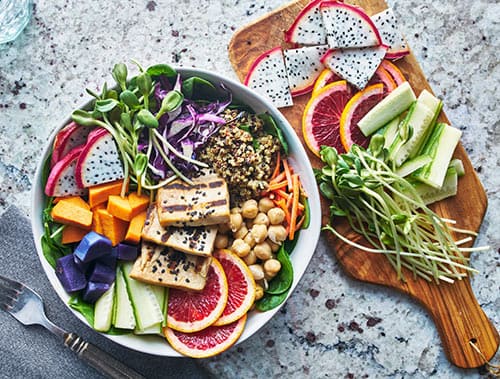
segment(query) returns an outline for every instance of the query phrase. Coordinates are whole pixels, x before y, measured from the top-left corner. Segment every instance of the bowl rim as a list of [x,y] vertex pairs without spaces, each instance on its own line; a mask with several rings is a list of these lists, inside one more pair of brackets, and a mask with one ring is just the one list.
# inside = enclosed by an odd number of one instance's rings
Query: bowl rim
[[[282,114],[269,100],[236,81],[218,73],[202,69],[172,66],[182,77],[199,76],[215,83],[222,83],[230,89],[235,98],[244,98],[246,104],[253,108],[255,112],[266,111],[271,114],[282,131],[290,147],[289,157],[294,168],[298,169],[302,184],[306,190],[310,207],[310,224],[308,228],[301,231],[293,253],[290,257],[294,271],[293,283],[286,298],[280,306],[265,312],[250,312],[244,331],[235,345],[241,343],[253,335],[269,321],[281,308],[292,294],[311,260],[317,245],[321,229],[321,213],[319,193],[314,176],[311,164],[304,147],[291,125]],[[55,137],[60,130],[71,121],[71,115],[60,123],[51,134],[43,150],[42,156],[38,163],[31,192],[31,222],[37,254],[45,274],[59,297],[70,311],[75,316],[93,331],[127,348],[152,355],[172,357],[184,357],[176,351],[161,337],[155,336],[129,334],[119,335],[111,335],[94,330],[80,312],[71,308],[68,303],[70,296],[63,288],[56,276],[55,271],[46,260],[41,247],[41,237],[43,233],[43,226],[41,215],[45,205],[46,196],[43,189],[42,176],[45,164],[52,148]],[[91,99],[75,109],[87,109],[93,100]],[[234,95],[235,89],[238,95]]]

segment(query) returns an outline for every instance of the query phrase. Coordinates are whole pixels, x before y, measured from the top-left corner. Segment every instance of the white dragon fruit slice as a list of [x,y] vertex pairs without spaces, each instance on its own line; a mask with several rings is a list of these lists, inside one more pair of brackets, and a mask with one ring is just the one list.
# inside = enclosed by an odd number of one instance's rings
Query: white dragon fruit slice
[[327,34],[328,45],[333,49],[338,48],[351,48],[377,46],[381,45],[382,41],[379,32],[373,22],[363,9],[352,5],[346,4],[336,1],[323,1],[320,6],[324,24]]
[[79,157],[85,146],[78,146],[72,150],[62,159],[57,162],[51,169],[45,188],[45,194],[50,197],[81,196],[86,194],[87,189],[78,187],[75,178],[75,168]]
[[320,60],[328,50],[328,45],[321,46],[310,46],[294,49],[285,50],[284,53],[285,64],[292,96],[298,96],[312,91],[314,84],[324,67]]
[[76,164],[75,175],[76,183],[81,187],[88,187],[117,180],[124,178],[124,174],[121,161],[119,155],[116,144],[111,134],[103,128],[96,128],[89,134],[87,142],[84,147]]
[[322,57],[322,63],[335,73],[349,82],[359,89],[363,89],[372,77],[386,54],[387,46],[381,45],[382,46],[347,49],[330,50]]
[[320,3],[324,0],[313,0],[305,7],[300,11],[291,27],[285,32],[285,41],[289,43],[295,43],[305,45],[321,45],[326,43],[326,34],[320,9]]
[[391,8],[389,8],[370,17],[376,26],[381,36],[383,44],[390,46],[386,54],[386,58],[395,60],[403,57],[409,54],[409,49],[399,28],[397,20]]
[[272,49],[261,54],[253,63],[243,83],[270,100],[275,106],[279,108],[293,105],[293,102],[290,90],[284,62],[283,53],[280,46]]
[[78,125],[74,122],[71,122],[58,132],[56,136],[54,141],[51,162],[51,167],[53,167],[57,162],[63,158],[73,149],[78,146],[85,144],[89,133],[93,128]]

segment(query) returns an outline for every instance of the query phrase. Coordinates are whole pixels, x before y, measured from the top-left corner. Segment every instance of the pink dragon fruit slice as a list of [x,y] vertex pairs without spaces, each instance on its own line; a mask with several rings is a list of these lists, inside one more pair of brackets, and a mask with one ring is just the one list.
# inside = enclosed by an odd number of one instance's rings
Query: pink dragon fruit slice
[[346,4],[336,1],[323,1],[320,6],[324,24],[327,34],[328,45],[333,49],[340,48],[351,48],[377,46],[382,45],[382,40],[379,32],[373,22],[363,9],[355,6]]
[[294,49],[285,50],[284,53],[285,64],[292,96],[298,96],[312,91],[315,82],[324,67],[320,60],[328,50],[328,45],[321,46],[311,46]]
[[59,132],[56,136],[53,147],[53,151],[51,161],[51,167],[53,167],[57,162],[63,158],[73,149],[78,146],[85,144],[89,133],[93,129],[88,127],[79,125],[74,122],[72,122],[66,126],[62,129]]
[[285,41],[289,43],[293,43],[305,45],[321,45],[326,43],[326,34],[320,9],[320,3],[324,0],[314,0],[305,7],[300,12],[291,26],[285,33]]
[[383,44],[390,46],[386,54],[386,58],[395,60],[403,57],[409,54],[409,49],[399,28],[397,20],[391,8],[389,8],[375,15],[371,16],[372,21],[376,26],[381,36]]
[[76,165],[75,174],[76,183],[81,187],[88,187],[117,180],[124,178],[124,173],[116,144],[111,134],[103,128],[95,128],[89,135],[86,143],[79,157]]
[[57,162],[51,169],[45,188],[45,194],[50,197],[81,196],[86,194],[87,190],[78,186],[75,179],[75,170],[78,159],[85,146],[78,146],[72,150],[62,159]]
[[382,44],[381,46],[350,49],[346,49],[330,50],[323,56],[322,61],[329,69],[355,86],[359,89],[363,89],[372,77],[385,56],[388,47]]
[[243,83],[270,100],[275,106],[279,108],[293,105],[293,102],[290,90],[284,62],[283,53],[280,46],[272,49],[261,54],[253,63]]

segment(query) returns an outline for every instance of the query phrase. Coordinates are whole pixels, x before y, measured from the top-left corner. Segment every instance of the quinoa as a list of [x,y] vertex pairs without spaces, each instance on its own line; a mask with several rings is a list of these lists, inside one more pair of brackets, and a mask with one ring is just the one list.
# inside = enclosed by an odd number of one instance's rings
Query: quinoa
[[227,182],[230,193],[232,206],[237,206],[250,198],[258,198],[261,191],[267,188],[268,182],[276,163],[277,153],[280,148],[280,141],[275,137],[265,133],[263,121],[256,115],[233,109],[227,109],[222,115],[227,121],[209,140],[200,152],[200,160],[208,162],[217,173]]

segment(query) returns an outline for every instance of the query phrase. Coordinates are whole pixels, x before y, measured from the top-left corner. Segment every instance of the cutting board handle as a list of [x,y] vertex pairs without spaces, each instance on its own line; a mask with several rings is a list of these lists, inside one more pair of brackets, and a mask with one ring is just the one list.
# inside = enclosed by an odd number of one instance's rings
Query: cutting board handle
[[[493,358],[499,346],[499,336],[497,330],[491,323],[479,305],[472,291],[470,281],[467,279],[450,284],[442,283],[438,286],[423,283],[415,294],[417,299],[422,303],[431,315],[439,332],[444,349],[449,360],[458,367],[467,368],[473,368],[480,367]],[[483,357],[472,347],[471,342],[479,349]],[[410,294],[415,289],[410,286]],[[424,284],[428,288],[421,288]]]

